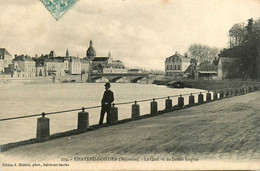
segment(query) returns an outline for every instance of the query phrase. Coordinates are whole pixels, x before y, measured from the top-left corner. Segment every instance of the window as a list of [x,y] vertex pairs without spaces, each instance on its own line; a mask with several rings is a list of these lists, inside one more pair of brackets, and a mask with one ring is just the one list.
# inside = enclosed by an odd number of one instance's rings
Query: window
[[178,65],[178,70],[180,70],[180,65]]

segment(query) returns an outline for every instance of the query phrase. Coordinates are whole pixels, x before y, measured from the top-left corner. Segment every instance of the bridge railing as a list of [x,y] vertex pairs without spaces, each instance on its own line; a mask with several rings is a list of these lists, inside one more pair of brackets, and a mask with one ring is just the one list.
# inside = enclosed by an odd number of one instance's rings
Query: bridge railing
[[[237,87],[235,88],[220,89],[212,91],[200,91],[193,93],[189,93],[177,95],[160,97],[147,99],[136,100],[125,102],[113,103],[111,109],[111,116],[107,122],[112,125],[119,123],[118,116],[118,109],[117,107],[125,105],[132,105],[131,116],[129,119],[135,120],[144,117],[140,113],[140,103],[150,102],[150,113],[146,115],[153,116],[158,114],[167,112],[178,109],[178,110],[184,108],[213,101],[244,94],[259,90],[260,88],[260,83],[256,84],[252,84],[248,86]],[[21,116],[0,119],[0,122],[4,122],[13,120],[17,120],[35,117],[39,117],[37,121],[36,140],[43,141],[41,140],[46,140],[50,139],[50,119],[45,116],[63,114],[65,113],[78,111],[78,122],[76,131],[80,133],[80,132],[84,132],[88,130],[90,126],[89,125],[89,113],[86,111],[90,111],[92,109],[97,109],[102,106],[98,105],[97,106],[85,107],[67,110],[52,112],[44,112],[37,114]],[[157,101],[165,99],[165,108],[159,112],[158,105]],[[173,99],[177,100],[176,105],[173,105]],[[186,99],[186,103],[184,100],[184,97],[188,97]],[[198,95],[196,99],[194,95]]]

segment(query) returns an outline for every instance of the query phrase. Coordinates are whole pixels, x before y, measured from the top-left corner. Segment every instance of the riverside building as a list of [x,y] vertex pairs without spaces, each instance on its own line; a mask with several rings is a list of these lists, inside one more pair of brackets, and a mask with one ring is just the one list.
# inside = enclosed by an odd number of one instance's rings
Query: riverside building
[[4,72],[4,61],[3,57],[0,56],[0,74],[3,74]]
[[0,59],[3,59],[4,61],[4,68],[8,68],[10,64],[11,66],[12,62],[12,55],[4,48],[0,48]]
[[178,79],[183,77],[184,73],[189,66],[190,64],[190,60],[188,58],[181,55],[177,52],[175,54],[167,58],[166,57],[165,64],[165,74],[166,76]]
[[13,61],[13,71],[12,76],[15,77],[36,77],[36,64],[35,62],[30,56],[26,55],[18,55],[20,56],[15,55],[15,59]]

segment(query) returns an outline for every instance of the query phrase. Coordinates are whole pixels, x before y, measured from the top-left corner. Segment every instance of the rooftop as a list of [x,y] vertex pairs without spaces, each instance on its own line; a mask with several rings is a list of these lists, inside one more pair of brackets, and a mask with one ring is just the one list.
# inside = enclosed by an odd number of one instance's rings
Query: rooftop
[[177,52],[175,54],[167,58],[166,59],[166,63],[168,59],[169,60],[173,58],[177,58],[176,57],[180,58],[182,62],[190,62],[190,59],[181,55]]
[[0,48],[0,56],[4,56],[3,57],[6,55],[12,56],[11,55],[5,48]]

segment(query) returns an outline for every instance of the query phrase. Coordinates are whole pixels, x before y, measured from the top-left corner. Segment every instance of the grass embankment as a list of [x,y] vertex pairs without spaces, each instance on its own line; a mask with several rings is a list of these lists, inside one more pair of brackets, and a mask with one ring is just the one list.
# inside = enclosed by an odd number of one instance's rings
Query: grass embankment
[[154,80],[153,84],[164,85],[168,84],[170,82],[172,83],[176,81],[176,82],[179,81],[183,82],[187,88],[192,88],[208,90],[216,90],[228,88],[232,88],[239,87],[243,86],[243,82],[238,80],[174,80],[163,78],[165,79],[155,80]]
[[195,81],[192,80],[188,81],[183,81],[186,87],[194,88],[198,89],[211,90],[215,90],[228,88],[232,88],[239,87],[243,86],[243,83],[238,81],[226,80],[197,80]]

